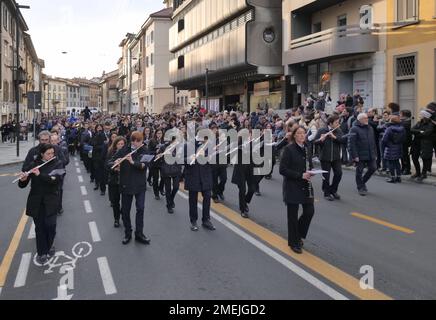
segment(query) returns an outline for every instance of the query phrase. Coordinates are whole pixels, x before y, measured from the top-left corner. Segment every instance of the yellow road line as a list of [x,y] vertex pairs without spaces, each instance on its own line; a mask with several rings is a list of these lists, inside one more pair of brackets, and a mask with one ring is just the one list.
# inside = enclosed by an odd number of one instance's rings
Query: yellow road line
[[416,232],[415,231],[410,229],[399,226],[382,220],[359,213],[353,212],[355,213],[351,213],[351,215],[357,218],[372,222],[386,227],[395,230],[408,234],[413,234]]
[[[365,290],[361,288],[359,280],[339,269],[333,266],[319,258],[305,251],[303,255],[298,255],[292,252],[288,245],[288,241],[278,235],[248,219],[242,218],[240,214],[221,204],[211,203],[212,209],[218,214],[246,230],[274,248],[295,260],[304,266],[313,271],[360,299],[365,300],[392,300],[394,299],[377,290]],[[183,185],[180,189],[183,190]]]
[[24,211],[8,249],[6,253],[0,266],[0,287],[3,287],[5,284],[7,276],[14,257],[17,250],[25,228],[28,218],[26,215],[26,211]]

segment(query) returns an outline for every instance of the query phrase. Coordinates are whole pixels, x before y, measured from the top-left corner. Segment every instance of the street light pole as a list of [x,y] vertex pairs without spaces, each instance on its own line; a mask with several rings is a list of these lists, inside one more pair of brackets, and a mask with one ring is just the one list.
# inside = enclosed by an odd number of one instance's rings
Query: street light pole
[[20,124],[19,105],[19,87],[20,83],[19,74],[20,65],[19,46],[20,39],[19,38],[19,13],[20,13],[19,9],[30,9],[30,6],[20,5],[16,2],[15,26],[16,24],[16,53],[15,84],[15,88],[16,110],[16,128],[17,150],[17,159],[20,155],[20,127],[19,122]]
[[210,69],[206,68],[206,93],[205,91],[206,97],[206,111],[209,112],[209,95],[208,80],[209,70]]

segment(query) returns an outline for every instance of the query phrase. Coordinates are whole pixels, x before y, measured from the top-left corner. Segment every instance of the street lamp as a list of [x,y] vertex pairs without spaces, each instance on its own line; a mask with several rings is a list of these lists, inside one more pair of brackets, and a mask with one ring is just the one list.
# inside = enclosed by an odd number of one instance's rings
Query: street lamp
[[20,155],[20,127],[19,122],[20,124],[19,107],[19,85],[23,83],[23,76],[24,70],[20,67],[19,44],[19,14],[20,13],[19,9],[30,9],[30,6],[24,5],[20,5],[16,3],[15,21],[16,29],[16,55],[15,78],[15,88],[16,110],[16,125],[17,147],[17,157],[21,156]]

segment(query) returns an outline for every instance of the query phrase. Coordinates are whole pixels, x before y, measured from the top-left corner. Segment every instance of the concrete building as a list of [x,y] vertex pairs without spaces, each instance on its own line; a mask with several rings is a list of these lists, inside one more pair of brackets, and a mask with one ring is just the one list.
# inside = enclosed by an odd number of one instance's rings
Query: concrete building
[[201,103],[204,107],[208,104],[209,110],[221,110],[225,108],[237,108],[247,111],[254,110],[258,106],[278,109],[283,107],[282,103],[283,97],[282,82],[283,69],[282,62],[282,0],[175,0],[172,26],[170,30],[170,50],[173,56],[170,62],[170,84],[180,90],[199,90],[201,95]]
[[129,109],[131,113],[138,113],[140,110],[140,99],[139,95],[140,87],[139,89],[140,83],[141,65],[140,56],[141,52],[140,47],[140,43],[138,37],[136,37],[129,42],[128,53],[128,57],[130,61],[128,74],[129,78],[129,90],[130,94],[129,99]]
[[135,39],[135,35],[131,33],[128,33],[118,46],[121,48],[122,53],[121,57],[118,61],[118,72],[119,80],[118,87],[119,91],[120,107],[120,113],[130,113],[131,111],[130,99],[131,79],[130,75],[131,71],[131,63],[129,47],[130,43]]
[[286,107],[299,106],[311,93],[316,96],[322,91],[328,93],[335,104],[341,94],[359,92],[365,101],[365,107],[372,107],[383,108],[386,100],[386,36],[387,4],[386,0],[288,0],[283,2],[283,17],[284,23],[283,46],[283,63],[285,67],[286,83]]
[[56,116],[67,115],[67,104],[68,100],[67,95],[68,92],[67,89],[68,80],[49,76],[44,76],[44,86],[43,105],[42,112],[52,116]]
[[67,81],[67,115],[71,115],[74,111],[76,114],[80,112],[80,85],[75,83],[71,81]]
[[102,102],[102,112],[109,113],[109,114],[114,113],[119,113],[120,111],[119,97],[118,86],[117,88],[118,82],[118,70],[116,70],[103,75],[100,83]]
[[417,119],[419,111],[432,101],[436,101],[436,1],[432,0],[419,1],[415,0],[388,0],[388,22],[391,27],[388,33],[387,46],[387,102],[398,102],[402,109],[410,109]]

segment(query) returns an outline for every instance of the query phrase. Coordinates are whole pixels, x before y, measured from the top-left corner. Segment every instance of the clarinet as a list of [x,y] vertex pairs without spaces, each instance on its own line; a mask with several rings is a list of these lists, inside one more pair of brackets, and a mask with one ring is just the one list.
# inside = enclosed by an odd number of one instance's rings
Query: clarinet
[[[315,198],[313,185],[311,181],[307,181],[308,185],[309,197],[309,199],[313,199]],[[307,145],[305,145],[306,159],[307,162],[309,159],[309,154]]]

